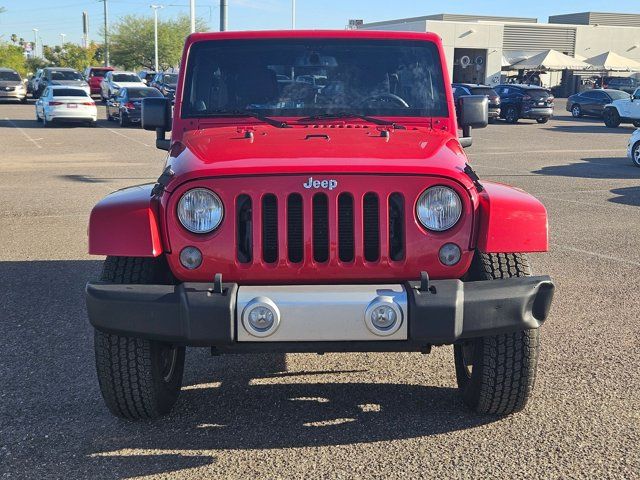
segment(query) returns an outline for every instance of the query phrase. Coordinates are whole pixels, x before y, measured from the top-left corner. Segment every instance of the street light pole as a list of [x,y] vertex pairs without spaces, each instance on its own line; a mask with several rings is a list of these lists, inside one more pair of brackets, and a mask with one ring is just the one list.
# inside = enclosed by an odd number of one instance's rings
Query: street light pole
[[66,42],[64,42],[66,35],[67,34],[62,33],[60,34],[61,40],[61,45],[62,49],[64,47],[64,43]]
[[220,0],[220,31],[226,31],[228,27],[228,22],[227,7],[228,3],[227,0]]
[[108,9],[107,0],[101,0],[104,5],[104,35],[105,53],[105,57],[104,64],[108,67],[110,63],[109,53],[108,28]]
[[165,7],[162,5],[149,5],[154,11],[154,42],[155,64],[154,62],[155,68],[156,73],[159,71],[158,48],[158,10]]
[[190,31],[191,33],[195,33],[196,29],[195,24],[195,0],[190,0]]
[[33,28],[34,36],[34,40],[33,56],[36,57],[38,56],[38,31],[40,31],[36,28]]
[[296,0],[292,0],[292,16],[291,20],[292,28],[294,31],[296,28]]

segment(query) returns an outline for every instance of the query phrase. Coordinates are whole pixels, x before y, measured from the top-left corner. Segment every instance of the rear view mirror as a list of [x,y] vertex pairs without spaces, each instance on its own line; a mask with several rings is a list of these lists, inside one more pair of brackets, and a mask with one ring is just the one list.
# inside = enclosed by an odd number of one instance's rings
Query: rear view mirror
[[471,95],[460,97],[458,101],[459,125],[463,131],[463,135],[460,139],[461,145],[465,148],[472,145],[472,139],[471,134],[472,128],[485,128],[488,124],[488,98],[484,95]]
[[152,97],[142,99],[141,119],[142,127],[146,130],[156,130],[156,147],[165,150],[169,150],[170,140],[165,139],[166,132],[171,131],[172,126],[171,109],[171,102],[165,98]]

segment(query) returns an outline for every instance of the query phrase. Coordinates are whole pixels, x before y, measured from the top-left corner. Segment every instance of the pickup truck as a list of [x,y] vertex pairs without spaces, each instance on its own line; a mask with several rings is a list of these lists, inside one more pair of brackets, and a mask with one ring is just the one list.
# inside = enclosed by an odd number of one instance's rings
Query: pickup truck
[[[356,31],[266,31],[250,32],[194,33],[186,39],[173,108],[168,98],[144,98],[142,106],[142,125],[156,134],[156,146],[167,151],[166,164],[156,182],[115,191],[93,208],[88,229],[90,254],[106,256],[101,277],[86,284],[88,318],[95,329],[95,352],[99,384],[107,406],[114,415],[133,419],[154,418],[170,412],[181,389],[186,347],[207,347],[215,354],[360,352],[430,352],[433,347],[451,345],[460,395],[468,407],[477,413],[506,415],[522,409],[532,394],[539,351],[539,328],[547,320],[555,286],[549,276],[533,276],[528,253],[548,251],[547,210],[537,199],[519,189],[478,178],[463,149],[472,144],[472,129],[488,125],[487,95],[461,97],[458,122],[441,39],[432,33]],[[304,74],[327,77],[322,91],[304,82],[278,82],[279,75],[294,79]]]

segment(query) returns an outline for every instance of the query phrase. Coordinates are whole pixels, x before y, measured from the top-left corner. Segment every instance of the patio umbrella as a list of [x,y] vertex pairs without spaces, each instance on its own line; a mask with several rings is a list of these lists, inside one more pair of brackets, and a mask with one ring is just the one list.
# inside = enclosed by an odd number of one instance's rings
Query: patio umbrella
[[534,70],[584,70],[590,67],[590,65],[575,58],[552,49],[548,49],[535,55],[512,65],[511,68],[515,69]]
[[640,71],[640,62],[622,56],[612,51],[608,51],[599,55],[586,59],[585,62],[591,65],[590,69],[602,71]]

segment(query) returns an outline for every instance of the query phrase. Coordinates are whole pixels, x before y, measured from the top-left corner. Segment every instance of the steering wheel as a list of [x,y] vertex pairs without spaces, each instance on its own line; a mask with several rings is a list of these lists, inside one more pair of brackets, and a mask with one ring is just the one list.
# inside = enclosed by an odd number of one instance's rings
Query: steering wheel
[[369,97],[363,101],[363,105],[369,105],[375,102],[388,103],[392,103],[400,107],[406,108],[410,108],[409,104],[405,100],[399,96],[391,93],[382,93],[384,94],[373,95]]

